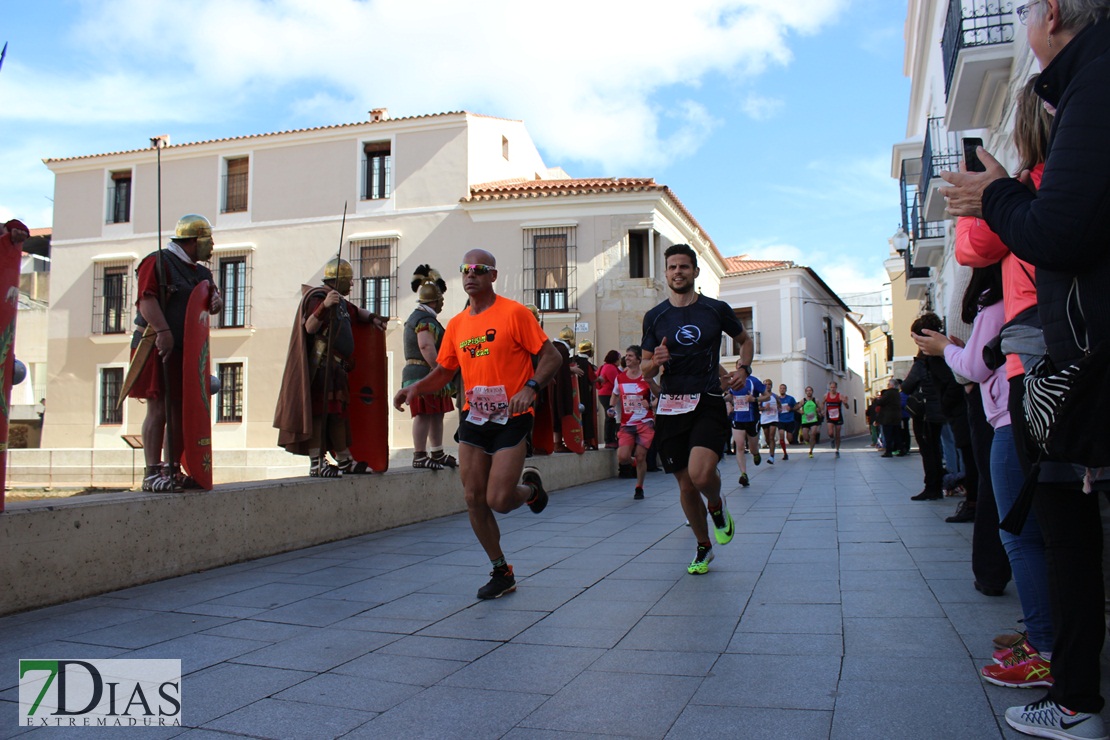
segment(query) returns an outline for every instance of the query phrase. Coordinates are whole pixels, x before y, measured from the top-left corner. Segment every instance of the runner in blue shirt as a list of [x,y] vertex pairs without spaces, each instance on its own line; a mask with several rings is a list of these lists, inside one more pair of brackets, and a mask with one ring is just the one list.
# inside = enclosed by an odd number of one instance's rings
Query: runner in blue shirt
[[746,469],[746,452],[750,450],[755,464],[759,465],[761,461],[759,449],[757,424],[759,417],[757,404],[769,397],[769,393],[763,383],[757,377],[749,376],[740,389],[730,389],[729,396],[732,408],[730,416],[736,450],[736,458],[740,471],[739,484],[745,488],[750,485]]
[[780,412],[778,425],[780,434],[780,442],[783,453],[782,457],[783,461],[788,460],[787,443],[787,439],[788,435],[793,435],[795,431],[795,418],[794,407],[797,402],[795,398],[787,394],[787,385],[783,383],[779,387]]

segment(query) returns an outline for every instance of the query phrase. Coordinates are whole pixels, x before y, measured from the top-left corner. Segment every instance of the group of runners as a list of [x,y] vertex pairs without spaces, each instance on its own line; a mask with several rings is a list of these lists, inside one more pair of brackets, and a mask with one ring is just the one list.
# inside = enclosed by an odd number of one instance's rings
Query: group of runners
[[821,399],[815,399],[813,386],[805,387],[805,396],[800,401],[789,395],[786,384],[779,385],[777,394],[772,391],[773,384],[770,378],[762,380],[750,375],[739,389],[731,389],[727,399],[737,462],[740,471],[739,484],[744,487],[750,486],[746,458],[750,451],[754,465],[759,466],[762,461],[759,437],[761,429],[768,452],[768,464],[774,464],[776,443],[782,447],[782,460],[788,460],[788,437],[797,431],[797,440],[808,445],[810,459],[818,439],[820,423],[825,420],[831,447],[839,458],[845,396],[839,393],[836,382],[830,383],[826,395]]
[[[722,494],[718,466],[732,433],[726,395],[735,410],[744,396],[750,405],[766,393],[763,383],[751,376],[753,341],[729,304],[700,294],[694,287],[700,272],[695,251],[687,244],[675,244],[665,251],[665,276],[671,295],[644,315],[641,344],[626,348],[626,367],[616,380],[609,415],[619,419],[618,452],[621,463],[635,465],[637,476],[635,498],[642,498],[647,451],[653,440],[664,470],[678,482],[681,506],[697,542],[694,557],[687,569],[690,574],[705,574],[714,557],[713,546],[730,543],[736,526]],[[528,308],[495,293],[496,259],[488,250],[470,250],[460,268],[468,305],[447,324],[435,366],[424,378],[399,390],[393,398],[397,410],[441,389],[460,370],[465,393],[464,416],[459,425],[459,466],[471,525],[491,564],[490,581],[478,590],[479,599],[497,598],[517,589],[515,575],[502,549],[496,513],[507,513],[525,505],[538,515],[547,505],[548,497],[537,469],[526,466],[526,438],[533,425],[533,405],[539,390],[549,383],[561,364],[560,356]],[[740,358],[732,371],[726,371],[719,363],[722,333],[735,339]],[[838,449],[841,398],[833,388],[820,410],[836,429],[835,442]],[[810,388],[801,404],[804,428],[817,415]],[[776,425],[782,409],[775,401]],[[794,399],[787,397],[792,415]],[[658,398],[653,412],[651,397]]]

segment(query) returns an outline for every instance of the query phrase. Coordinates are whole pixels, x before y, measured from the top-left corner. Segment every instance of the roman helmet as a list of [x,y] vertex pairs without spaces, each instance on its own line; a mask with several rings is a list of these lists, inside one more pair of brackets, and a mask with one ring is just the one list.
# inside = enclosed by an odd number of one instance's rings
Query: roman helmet
[[577,350],[580,355],[592,357],[594,353],[594,347],[591,341],[585,340],[579,343]]
[[558,334],[558,339],[569,346],[573,346],[574,336],[574,331],[569,326],[565,326]]
[[437,312],[442,309],[442,302],[447,286],[440,273],[426,264],[417,266],[411,281],[411,287],[417,294],[417,302],[426,305],[439,304]]
[[542,320],[540,314],[539,308],[534,304],[526,304],[525,306],[533,315],[538,322],[542,325]]
[[327,264],[324,271],[324,281],[334,281],[334,286],[337,292],[344,296],[349,295],[353,281],[353,269],[351,263],[338,257],[330,260]]
[[212,227],[209,221],[203,216],[196,214],[186,214],[179,219],[176,226],[174,240],[187,239],[196,239],[196,259],[201,262],[206,261],[211,257],[214,244],[212,236]]

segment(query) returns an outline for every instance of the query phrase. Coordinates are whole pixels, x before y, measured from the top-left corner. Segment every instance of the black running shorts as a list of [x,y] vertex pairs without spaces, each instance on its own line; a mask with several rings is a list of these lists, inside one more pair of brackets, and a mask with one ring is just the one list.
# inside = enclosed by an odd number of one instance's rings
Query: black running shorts
[[688,413],[674,416],[668,415],[657,415],[655,419],[657,450],[665,471],[672,474],[684,470],[688,466],[690,449],[694,447],[702,447],[712,450],[720,459],[731,435],[730,424],[723,396],[703,393],[695,409]]
[[525,413],[510,418],[504,425],[488,422],[482,425],[476,425],[464,420],[459,425],[459,442],[478,447],[491,456],[498,451],[515,447],[531,432],[533,425],[533,414]]

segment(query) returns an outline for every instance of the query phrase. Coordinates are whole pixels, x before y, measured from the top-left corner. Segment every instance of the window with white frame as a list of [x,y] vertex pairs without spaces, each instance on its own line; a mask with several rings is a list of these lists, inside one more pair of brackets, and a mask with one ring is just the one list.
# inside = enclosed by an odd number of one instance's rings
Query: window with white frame
[[120,425],[123,421],[123,410],[120,404],[120,400],[124,378],[124,367],[106,367],[100,369],[99,378],[100,387],[99,392],[99,425]]
[[841,370],[846,370],[846,358],[845,343],[842,326],[836,326],[834,332],[834,347],[836,358],[836,363],[835,367]]
[[128,332],[131,328],[133,298],[132,293],[132,271],[133,259],[121,259],[94,263],[94,276],[92,316],[92,334],[122,334]]
[[247,211],[248,207],[249,179],[249,157],[238,157],[225,159],[224,192],[224,200],[221,212],[226,213]]
[[576,226],[560,226],[556,227],[524,228],[524,288],[527,301],[537,306],[541,312],[564,312],[576,309]]
[[217,376],[220,382],[220,389],[217,400],[217,423],[235,423],[243,421],[243,390],[244,366],[242,362],[224,362],[217,365]]
[[388,199],[391,194],[391,175],[392,167],[391,142],[386,141],[368,142],[363,145],[363,177],[362,200],[368,200]]
[[130,222],[132,173],[129,169],[127,170],[111,172],[111,179],[108,188],[106,223],[112,224]]
[[351,240],[351,250],[355,281],[352,291],[351,301],[360,307],[380,316],[390,317],[396,314],[397,252],[399,239],[395,237],[380,237]]
[[252,297],[251,292],[252,275],[251,250],[229,250],[217,253],[216,262],[216,279],[223,302],[218,324],[220,328],[251,327],[251,309]]
[[[734,309],[735,314],[747,333],[752,338],[753,344],[754,356],[759,356],[761,352],[760,334],[754,329],[754,314],[751,306]],[[739,356],[741,344],[734,338],[722,334],[722,355]]]

